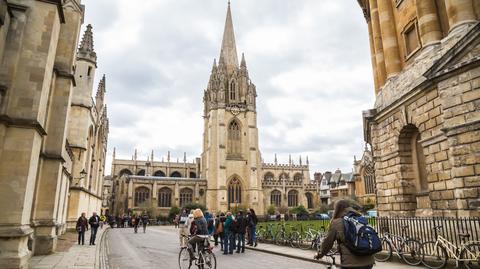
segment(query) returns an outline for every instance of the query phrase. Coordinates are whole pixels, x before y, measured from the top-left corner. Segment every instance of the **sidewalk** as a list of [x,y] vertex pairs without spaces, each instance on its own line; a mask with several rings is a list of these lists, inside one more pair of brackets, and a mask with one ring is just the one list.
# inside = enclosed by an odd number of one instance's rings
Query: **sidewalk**
[[90,237],[90,231],[87,231],[85,235],[85,245],[78,245],[76,241],[71,247],[62,252],[57,252],[50,255],[38,256],[34,256],[30,259],[29,264],[31,269],[81,269],[106,268],[105,253],[105,244],[106,242],[105,237],[109,227],[104,224],[103,229],[98,229],[97,233],[96,244],[95,246],[88,245]]

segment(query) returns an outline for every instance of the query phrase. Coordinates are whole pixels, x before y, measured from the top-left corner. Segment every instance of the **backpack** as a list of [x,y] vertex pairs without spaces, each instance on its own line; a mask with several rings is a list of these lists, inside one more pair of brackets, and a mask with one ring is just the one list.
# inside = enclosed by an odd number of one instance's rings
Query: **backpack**
[[216,233],[219,234],[224,232],[224,227],[223,222],[219,222],[219,223],[216,229]]
[[381,242],[379,237],[377,233],[373,227],[369,225],[365,217],[357,215],[356,213],[351,212],[343,217],[344,230],[345,238],[345,246],[354,254],[360,256],[365,256],[374,254],[382,250]]

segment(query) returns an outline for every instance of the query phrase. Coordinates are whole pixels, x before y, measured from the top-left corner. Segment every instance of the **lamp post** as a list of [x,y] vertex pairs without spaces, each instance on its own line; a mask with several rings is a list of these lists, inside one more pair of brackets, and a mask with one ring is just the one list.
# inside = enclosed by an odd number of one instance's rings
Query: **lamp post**
[[82,169],[81,173],[80,171],[80,177],[76,178],[73,179],[77,180],[75,184],[77,186],[82,184],[79,184],[83,178],[84,179],[87,175],[87,171],[86,173],[85,169]]

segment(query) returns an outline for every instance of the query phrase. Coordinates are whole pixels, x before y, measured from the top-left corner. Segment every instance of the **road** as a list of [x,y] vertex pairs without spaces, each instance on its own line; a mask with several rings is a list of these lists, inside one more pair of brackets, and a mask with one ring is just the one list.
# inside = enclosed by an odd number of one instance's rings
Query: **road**
[[[154,269],[178,269],[178,264],[179,242],[177,230],[171,227],[156,226],[154,227],[148,227],[146,233],[140,232],[136,235],[131,228],[117,229],[111,229],[107,235],[109,253],[108,258],[111,269],[119,269],[140,268],[145,269],[149,268]],[[320,269],[324,267],[318,264],[255,251],[246,250],[245,254],[223,255],[218,247],[214,252],[217,257],[217,269],[224,269],[232,268],[239,269],[246,268],[250,269],[257,268],[269,268],[282,269],[303,268],[307,269],[311,268]]]

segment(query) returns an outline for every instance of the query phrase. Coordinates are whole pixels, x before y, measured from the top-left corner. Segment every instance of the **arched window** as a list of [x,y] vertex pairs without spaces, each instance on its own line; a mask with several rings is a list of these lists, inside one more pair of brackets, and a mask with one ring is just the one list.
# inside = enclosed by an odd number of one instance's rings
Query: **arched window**
[[313,200],[313,195],[310,193],[306,193],[307,203],[308,209],[312,209],[314,207]]
[[189,175],[190,178],[197,178],[197,176],[195,172],[190,172]]
[[170,177],[178,177],[176,178],[182,177],[181,173],[177,171],[175,171],[171,173]]
[[150,198],[150,191],[148,188],[144,187],[139,187],[135,189],[134,204],[136,207],[141,206],[149,206],[145,203],[148,203],[148,201]]
[[158,206],[161,207],[171,207],[172,191],[170,188],[164,187],[159,190],[158,201]]
[[241,149],[241,129],[237,121],[233,120],[230,124],[228,128],[228,153],[232,155],[240,155]]
[[233,79],[230,83],[230,100],[232,101],[236,101],[237,99],[238,94],[237,93],[237,89],[236,84],[234,80]]
[[299,173],[296,173],[294,176],[294,181],[302,181],[303,177],[303,175]]
[[370,162],[366,164],[363,169],[363,175],[365,191],[366,194],[374,194],[375,192],[375,175],[374,170],[373,163]]
[[189,188],[184,188],[180,190],[180,197],[179,201],[180,203],[180,207],[182,207],[186,205],[191,204],[193,200],[193,190]]
[[145,171],[146,170],[142,169],[138,171],[137,174],[137,175],[141,176],[145,176]]
[[292,190],[288,192],[288,207],[294,207],[298,206],[298,191],[294,190]]
[[281,174],[279,178],[279,180],[288,180],[289,178],[288,174],[284,172],[284,173]]
[[160,170],[156,171],[154,174],[154,176],[159,177],[165,177],[166,176],[164,172]]
[[228,203],[230,208],[230,204],[235,204],[235,206],[241,203],[242,201],[242,191],[241,184],[240,180],[236,177],[233,177],[228,186]]
[[280,207],[281,205],[281,192],[277,190],[275,190],[271,192],[271,205],[273,205],[277,207]]
[[273,181],[274,179],[274,177],[273,173],[269,172],[267,172],[266,174],[265,172],[264,179],[266,181]]
[[132,175],[133,173],[128,169],[122,169],[119,174],[119,177],[122,177],[124,175]]

